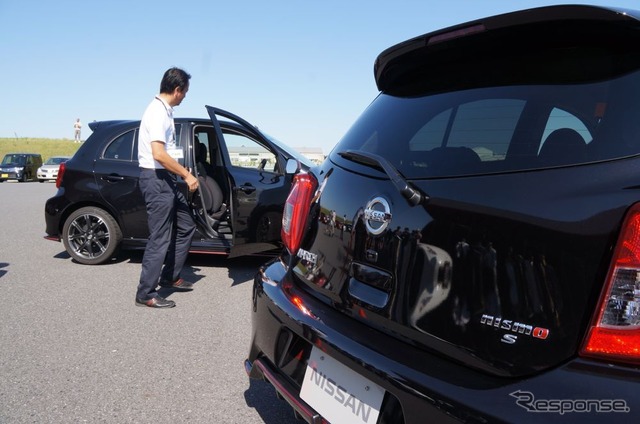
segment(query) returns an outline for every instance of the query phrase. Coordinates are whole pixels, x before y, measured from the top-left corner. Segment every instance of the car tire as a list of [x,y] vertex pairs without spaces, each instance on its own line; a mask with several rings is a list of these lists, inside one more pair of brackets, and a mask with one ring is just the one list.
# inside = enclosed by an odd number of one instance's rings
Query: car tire
[[73,259],[81,264],[92,265],[98,265],[107,262],[116,254],[122,239],[122,232],[118,224],[110,214],[101,208],[93,207],[84,207],[73,212],[65,221],[62,233],[62,240],[66,250]]
[[256,242],[270,242],[277,241],[280,237],[282,215],[276,212],[267,212],[259,218],[256,228]]

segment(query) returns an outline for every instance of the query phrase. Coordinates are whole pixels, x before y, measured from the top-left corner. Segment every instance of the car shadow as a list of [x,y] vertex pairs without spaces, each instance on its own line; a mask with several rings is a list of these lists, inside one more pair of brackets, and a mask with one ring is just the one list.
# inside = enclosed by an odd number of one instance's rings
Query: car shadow
[[[142,255],[141,251],[130,250],[128,251],[119,253],[108,261],[100,265],[105,265],[116,264],[128,261],[133,259],[134,263],[137,260],[141,262]],[[71,257],[66,250],[64,250],[53,256],[53,258],[58,259],[62,259],[66,260],[70,259],[77,264],[82,264]],[[139,255],[139,259],[135,259],[137,253]]]
[[[183,270],[182,277],[189,281],[194,283],[206,277],[201,271],[207,268],[227,268],[229,277],[232,281],[231,285],[234,286],[247,282],[252,282],[255,274],[261,265],[268,261],[271,257],[262,256],[258,255],[254,256],[245,256],[230,258],[220,255],[201,254],[191,253],[188,257]],[[120,253],[117,262],[108,262],[114,263],[127,261],[131,263],[142,264],[143,251],[129,251],[125,253]],[[170,289],[166,289],[170,291],[164,294],[171,293],[176,290]]]
[[232,287],[246,282],[253,282],[253,279],[258,270],[263,264],[269,260],[269,258],[258,256],[249,256],[247,257],[240,257],[228,259],[229,264],[228,267],[228,274],[232,281]]
[[234,286],[247,282],[253,281],[253,277],[261,265],[265,263],[269,258],[262,256],[245,256],[230,258],[218,255],[198,254],[190,254],[185,265],[185,272],[199,271],[203,268],[227,268],[229,277],[232,281],[231,285]]
[[[252,280],[260,266],[270,260],[274,256],[253,255],[255,256],[243,256],[231,258],[219,255],[197,254],[191,253],[187,259],[182,276],[186,280],[195,283],[206,277],[201,274],[202,268],[208,268],[212,267],[221,268],[227,268],[229,277],[232,281],[232,287]],[[113,265],[125,262],[136,264],[141,264],[144,254],[144,250],[124,250],[120,252],[109,261],[99,266]],[[54,256],[57,259],[70,259],[75,263],[79,264],[64,250]],[[171,293],[176,290],[170,289],[165,289],[169,291],[165,294]]]
[[258,413],[265,424],[298,424],[302,422],[295,417],[293,409],[283,400],[277,398],[275,390],[271,384],[263,380],[249,379],[250,384],[248,389],[244,393],[245,401],[247,406],[254,409]]
[[3,269],[1,269],[9,266],[9,263],[0,262],[0,278],[5,275],[8,271]]
[[[67,250],[63,250],[63,251],[55,255],[54,256],[55,259],[68,259],[72,257],[65,251]],[[74,262],[76,262],[75,260]]]

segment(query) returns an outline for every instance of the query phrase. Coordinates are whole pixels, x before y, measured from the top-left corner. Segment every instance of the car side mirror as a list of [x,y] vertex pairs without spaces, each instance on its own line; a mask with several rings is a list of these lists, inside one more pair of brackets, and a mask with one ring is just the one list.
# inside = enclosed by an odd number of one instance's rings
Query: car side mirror
[[300,162],[295,159],[292,158],[288,159],[286,164],[285,171],[286,174],[295,174],[299,172],[301,168]]

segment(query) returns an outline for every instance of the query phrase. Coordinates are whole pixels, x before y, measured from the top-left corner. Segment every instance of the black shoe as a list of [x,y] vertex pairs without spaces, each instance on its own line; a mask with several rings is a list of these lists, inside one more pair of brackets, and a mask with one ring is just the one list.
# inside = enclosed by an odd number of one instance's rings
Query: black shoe
[[178,290],[183,291],[189,291],[193,290],[194,286],[192,283],[186,281],[181,278],[178,278],[178,280],[172,282],[170,281],[162,280],[159,285],[164,288],[169,288]]
[[175,302],[161,297],[155,297],[148,300],[142,300],[136,298],[135,303],[136,306],[145,306],[155,308],[171,308],[176,306]]

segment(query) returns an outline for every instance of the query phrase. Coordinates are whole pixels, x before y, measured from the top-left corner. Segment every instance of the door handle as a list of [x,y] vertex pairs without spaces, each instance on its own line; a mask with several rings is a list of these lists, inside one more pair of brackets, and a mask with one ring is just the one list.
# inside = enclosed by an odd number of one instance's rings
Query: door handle
[[117,175],[109,175],[101,177],[103,180],[109,182],[116,182],[123,181],[125,178],[123,176]]
[[235,190],[242,191],[247,194],[250,194],[257,190],[256,189],[253,185],[249,183],[246,183],[241,186],[235,188],[237,189]]

